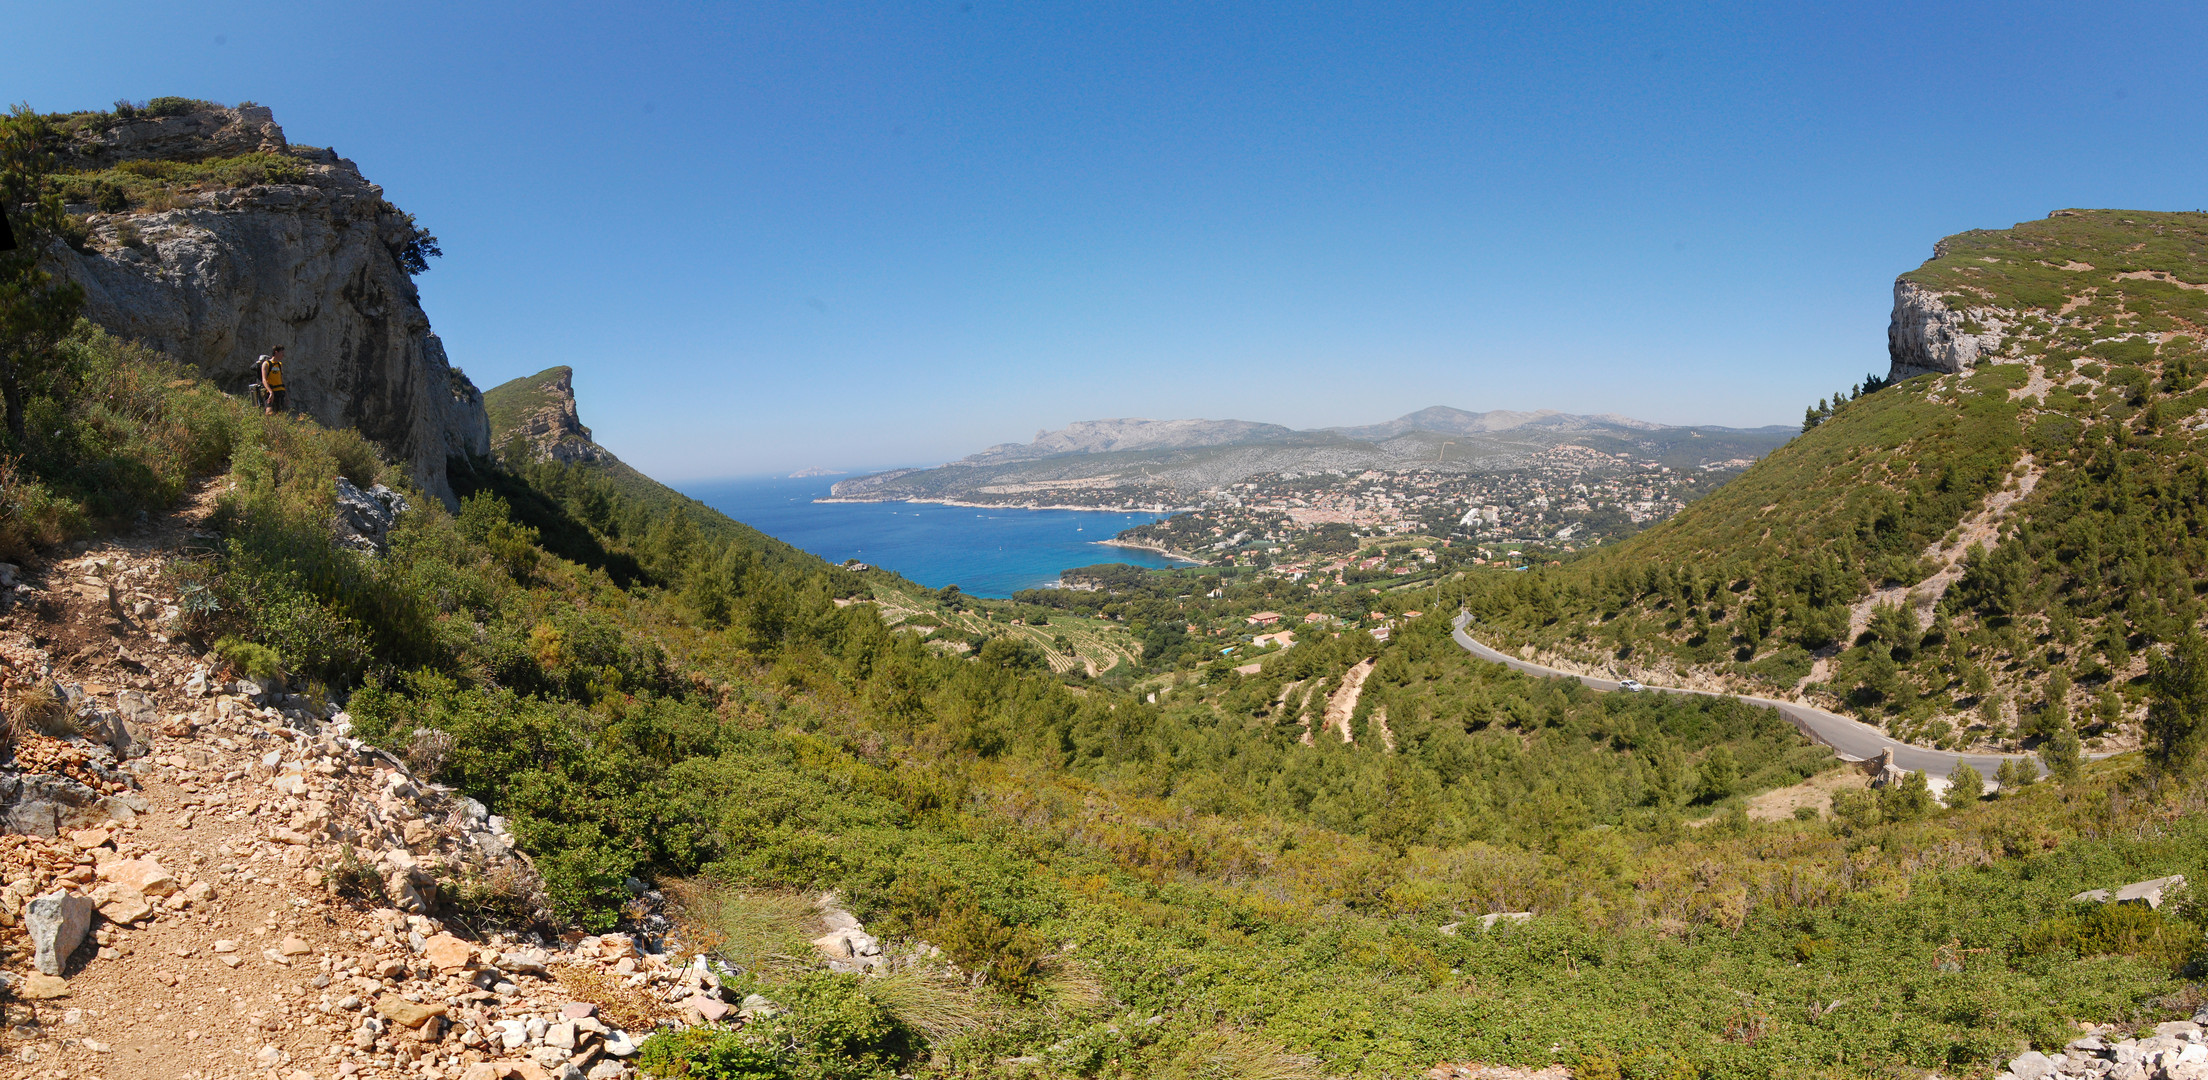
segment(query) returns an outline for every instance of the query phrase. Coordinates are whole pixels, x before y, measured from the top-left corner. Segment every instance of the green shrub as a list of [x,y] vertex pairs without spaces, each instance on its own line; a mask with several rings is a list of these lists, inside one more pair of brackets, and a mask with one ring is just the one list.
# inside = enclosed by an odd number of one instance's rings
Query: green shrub
[[773,1049],[759,1045],[759,1037],[718,1027],[701,1026],[677,1030],[663,1029],[649,1036],[638,1049],[637,1064],[644,1075],[661,1080],[774,1080],[791,1075]]
[[916,1047],[915,1035],[868,992],[863,976],[815,970],[777,989],[778,999],[791,1010],[791,1022],[803,1043],[819,1054],[851,1061],[892,1066],[910,1058]]
[[157,118],[183,116],[196,112],[220,108],[215,103],[203,100],[176,96],[163,96],[150,99],[139,111],[147,116]]
[[1017,997],[1031,994],[1049,946],[1026,927],[1008,926],[991,913],[969,903],[953,903],[932,920],[926,931],[928,939],[963,969],[981,975],[988,984]]
[[225,635],[214,643],[214,651],[224,660],[256,681],[273,682],[284,679],[286,672],[278,651],[261,644]]
[[2032,925],[2018,936],[2018,950],[2028,956],[2067,955],[2085,957],[2115,954],[2142,957],[2176,971],[2186,966],[2201,949],[2199,929],[2191,924],[2165,916],[2141,903],[2100,903],[2081,913],[2045,919]]

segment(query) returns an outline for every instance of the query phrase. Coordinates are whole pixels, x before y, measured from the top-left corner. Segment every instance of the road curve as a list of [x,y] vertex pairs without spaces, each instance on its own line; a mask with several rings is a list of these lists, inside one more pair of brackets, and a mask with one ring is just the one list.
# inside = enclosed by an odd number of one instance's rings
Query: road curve
[[[1815,742],[1831,747],[1842,758],[1857,760],[1872,759],[1891,748],[1895,763],[1903,769],[1947,777],[1958,761],[1967,762],[1990,782],[2001,764],[2012,756],[1985,754],[1959,754],[1924,748],[1894,740],[1862,722],[1795,702],[1741,695],[1739,699],[1752,705],[1773,708]],[[1461,612],[1452,621],[1455,642],[1477,658],[1497,662],[1524,673],[1547,678],[1575,678],[1585,686],[1600,691],[1617,691],[1619,681],[1571,673],[1537,664],[1502,653],[1473,639],[1465,630],[1470,615]],[[1646,686],[1647,691],[1717,697],[1736,696],[1681,688]],[[2040,769],[2045,771],[2034,756],[2014,755]]]

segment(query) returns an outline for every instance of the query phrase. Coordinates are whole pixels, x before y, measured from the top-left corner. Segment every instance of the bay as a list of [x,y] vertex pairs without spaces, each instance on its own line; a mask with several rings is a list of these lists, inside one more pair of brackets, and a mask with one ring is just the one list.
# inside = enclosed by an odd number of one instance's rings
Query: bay
[[1065,568],[1117,561],[1147,567],[1188,565],[1148,551],[1096,544],[1129,527],[1161,519],[1163,514],[1093,511],[978,508],[912,503],[820,503],[835,483],[833,478],[740,478],[685,485],[684,493],[742,523],[837,564],[852,559],[880,566],[933,589],[956,583],[967,594],[996,599],[1053,582]]

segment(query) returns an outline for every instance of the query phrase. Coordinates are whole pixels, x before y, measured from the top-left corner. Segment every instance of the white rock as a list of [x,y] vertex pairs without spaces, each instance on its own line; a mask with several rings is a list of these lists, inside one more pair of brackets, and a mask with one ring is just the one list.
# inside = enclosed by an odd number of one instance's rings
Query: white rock
[[72,890],[53,892],[33,900],[25,910],[25,924],[34,946],[34,965],[40,973],[55,976],[62,975],[68,958],[81,943],[90,927],[94,906],[90,898]]
[[[1974,366],[1982,350],[1998,347],[2004,329],[1999,319],[1987,319],[1982,308],[1961,312],[1950,308],[1945,299],[1933,290],[1902,279],[1895,282],[1894,301],[1888,332],[1893,377],[1897,380],[1920,374],[1961,372]],[[1975,317],[1986,326],[1976,334],[1965,327]]]
[[2035,1051],[2029,1051],[2010,1062],[2009,1071],[2021,1080],[2047,1080],[2057,1074],[2058,1064],[2046,1055]]

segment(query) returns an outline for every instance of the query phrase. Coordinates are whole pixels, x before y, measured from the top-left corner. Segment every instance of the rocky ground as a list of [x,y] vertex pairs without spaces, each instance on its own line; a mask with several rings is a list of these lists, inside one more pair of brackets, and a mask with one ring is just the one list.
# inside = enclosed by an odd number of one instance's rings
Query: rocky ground
[[543,894],[534,869],[480,804],[417,778],[404,764],[348,736],[349,719],[335,706],[237,678],[170,634],[179,611],[163,567],[197,536],[213,493],[204,491],[192,508],[137,535],[89,544],[44,565],[0,571],[9,604],[0,619],[0,667],[17,720],[12,757],[0,771],[0,946],[8,995],[0,1075],[63,1078],[373,1078],[628,1077],[638,1042],[658,1023],[735,1019],[770,1005],[722,1002],[717,976],[672,954],[665,919],[648,916],[633,933],[586,937],[490,930],[451,914],[455,897],[488,898],[526,919]]
[[2030,1052],[2015,1058],[1998,1080],[2054,1080],[2058,1078],[2098,1078],[2102,1080],[2208,1080],[2208,1041],[2204,1041],[2203,1023],[2208,1023],[2208,1009],[2204,1009],[2191,1020],[2176,1020],[2155,1025],[2152,1035],[2128,1036],[2119,1028],[2096,1029],[2069,1043],[2059,1056]]

